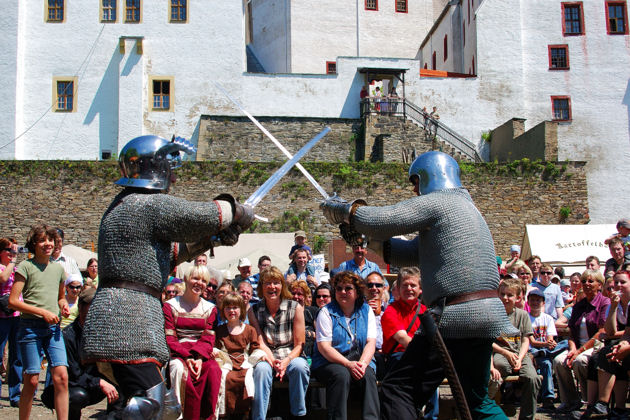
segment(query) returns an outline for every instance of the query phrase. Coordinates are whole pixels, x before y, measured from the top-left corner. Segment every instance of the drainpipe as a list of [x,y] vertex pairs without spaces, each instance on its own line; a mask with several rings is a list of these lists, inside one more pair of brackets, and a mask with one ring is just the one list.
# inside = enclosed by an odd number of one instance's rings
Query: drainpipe
[[356,56],[359,57],[360,55],[360,44],[359,17],[359,1],[361,0],[356,0]]

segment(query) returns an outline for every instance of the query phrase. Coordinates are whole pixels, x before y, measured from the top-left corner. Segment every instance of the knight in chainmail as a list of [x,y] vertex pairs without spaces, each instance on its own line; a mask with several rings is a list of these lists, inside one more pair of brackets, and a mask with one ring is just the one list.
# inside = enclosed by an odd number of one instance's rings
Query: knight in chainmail
[[122,176],[116,183],[125,187],[114,199],[102,218],[98,239],[99,287],[90,309],[84,328],[82,358],[86,362],[95,362],[120,385],[124,395],[130,399],[123,413],[124,417],[139,419],[177,418],[176,410],[168,411],[169,405],[163,379],[159,368],[169,360],[169,351],[165,340],[164,323],[160,294],[172,269],[180,262],[191,260],[211,247],[217,240],[217,235],[225,246],[236,243],[239,233],[250,226],[254,216],[251,207],[241,205],[228,195],[222,195],[210,202],[193,202],[167,195],[170,184],[175,180],[172,171],[180,161],[180,152],[190,153],[195,150],[192,144],[180,138],[169,141],[156,136],[141,136],[132,140],[122,149],[119,160]]
[[[422,273],[423,301],[431,310],[430,322],[434,319],[448,349],[473,418],[505,417],[504,413],[487,395],[487,389],[493,340],[503,333],[508,335],[516,333],[497,294],[499,279],[493,241],[488,227],[466,189],[462,188],[459,176],[459,166],[453,158],[441,152],[428,152],[418,157],[412,164],[409,171],[410,179],[418,196],[387,207],[368,207],[363,200],[348,203],[335,196],[321,204],[324,214],[331,223],[340,224],[345,239],[351,243],[364,235],[368,238],[368,247],[381,254],[387,263],[397,266],[419,266]],[[414,337],[400,361],[388,372],[382,384],[381,395],[381,415],[383,419],[417,419],[417,408],[425,404],[445,376],[441,361],[432,342],[422,328]],[[398,239],[393,236],[417,234],[412,240]]]

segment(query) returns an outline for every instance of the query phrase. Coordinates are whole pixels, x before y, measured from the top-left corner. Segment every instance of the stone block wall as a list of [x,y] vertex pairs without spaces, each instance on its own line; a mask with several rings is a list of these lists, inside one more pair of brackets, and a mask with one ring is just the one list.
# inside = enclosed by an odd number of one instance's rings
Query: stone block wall
[[525,131],[525,120],[518,118],[513,118],[491,132],[490,151],[490,160],[496,160],[500,162],[504,162],[527,158],[531,160],[557,161],[558,157],[558,146],[557,123],[549,121],[544,121],[529,130]]
[[[229,161],[244,160],[252,162],[264,162],[285,161],[286,157],[247,117],[217,116],[202,115],[200,121],[197,161]],[[263,126],[290,152],[294,153],[327,126],[332,129],[307,155],[306,159],[310,161],[346,161],[355,159],[355,144],[361,125],[360,120],[341,119],[276,117],[257,117]]]
[[[112,183],[119,177],[115,162],[19,161],[0,161],[0,194],[4,217],[0,219],[0,236],[14,236],[22,245],[31,225],[42,222],[63,228],[66,234],[66,242],[89,249],[97,244],[98,228],[103,213],[120,188]],[[462,181],[490,226],[499,255],[506,256],[510,244],[522,242],[525,224],[561,224],[560,209],[568,206],[572,211],[565,224],[581,224],[589,222],[584,163],[574,162],[569,164],[527,165],[462,164]],[[303,163],[329,194],[336,190],[345,199],[365,198],[370,205],[388,205],[414,196],[407,178],[407,165],[377,163]],[[270,219],[270,224],[258,224],[257,232],[306,230],[311,244],[319,240],[327,242],[339,236],[338,228],[327,223],[318,207],[321,197],[297,170],[292,170],[262,201],[255,212]],[[221,193],[230,193],[244,201],[281,163],[261,163],[189,162],[177,171],[178,179],[170,194],[191,200],[206,201]]]

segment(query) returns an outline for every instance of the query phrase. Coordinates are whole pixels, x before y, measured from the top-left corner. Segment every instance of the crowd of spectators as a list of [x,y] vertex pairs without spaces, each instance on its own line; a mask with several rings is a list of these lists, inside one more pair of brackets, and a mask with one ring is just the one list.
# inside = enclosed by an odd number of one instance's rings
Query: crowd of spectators
[[[352,390],[362,410],[362,419],[379,418],[378,381],[404,352],[421,325],[419,315],[423,313],[421,271],[415,267],[401,267],[391,286],[376,264],[367,259],[366,242],[352,247],[353,258],[332,269],[329,281],[317,275],[310,263],[312,255],[304,232],[297,232],[289,256],[291,264],[283,274],[265,254],[259,258],[255,275],[249,258],[241,257],[237,265],[239,274],[232,279],[208,264],[208,258],[201,254],[181,279],[171,277],[163,291],[164,332],[171,355],[169,370],[170,383],[182,407],[184,418],[266,419],[275,381],[288,382],[288,405],[292,416],[302,417],[312,408],[326,408],[330,419],[347,419],[347,401]],[[535,255],[523,262],[518,245],[512,246],[506,262],[496,258],[501,281],[497,293],[519,335],[496,337],[491,363],[489,389],[490,396],[516,385],[502,383],[507,376],[519,376],[520,418],[533,420],[538,410],[589,418],[603,415],[625,419],[630,361],[630,326],[626,327],[630,296],[630,273],[627,266],[630,224],[620,220],[618,234],[606,239],[612,257],[602,265],[595,256],[586,257],[584,269],[565,276]],[[127,398],[95,365],[81,364],[80,345],[83,326],[98,284],[98,260],[91,258],[82,273],[74,260],[60,251],[64,232],[41,225],[30,231],[27,246],[33,256],[17,264],[18,246],[14,239],[0,237],[0,297],[0,341],[0,349],[7,347],[8,359],[5,369],[10,405],[19,406],[21,415],[30,413],[44,354],[48,362],[49,378],[41,398],[44,404],[55,411],[58,418],[79,419],[83,408],[105,399],[114,418]],[[418,416],[428,420],[439,417],[439,395],[438,390]],[[307,394],[309,383],[316,380],[324,387]]]

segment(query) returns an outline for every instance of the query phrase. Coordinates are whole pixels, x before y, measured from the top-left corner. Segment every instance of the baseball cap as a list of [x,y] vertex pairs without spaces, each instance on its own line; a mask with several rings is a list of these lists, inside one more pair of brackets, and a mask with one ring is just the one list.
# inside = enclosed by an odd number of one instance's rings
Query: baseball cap
[[528,296],[530,296],[534,295],[539,296],[543,298],[544,301],[545,299],[544,293],[539,289],[535,288],[531,290],[530,290],[528,294]]
[[510,252],[519,252],[520,254],[521,250],[520,246],[516,245],[511,245],[510,250]]
[[241,267],[251,266],[252,265],[249,259],[245,257],[239,259],[237,267],[238,265],[239,269]]
[[563,286],[570,286],[571,284],[569,280],[567,279],[561,279],[560,281],[560,285]]
[[630,219],[624,218],[625,219],[620,219],[617,223],[617,227],[623,227],[627,229],[630,229]]
[[305,232],[301,230],[300,231],[296,231],[294,235],[294,238],[301,237],[305,238],[307,237]]

